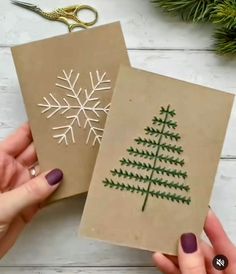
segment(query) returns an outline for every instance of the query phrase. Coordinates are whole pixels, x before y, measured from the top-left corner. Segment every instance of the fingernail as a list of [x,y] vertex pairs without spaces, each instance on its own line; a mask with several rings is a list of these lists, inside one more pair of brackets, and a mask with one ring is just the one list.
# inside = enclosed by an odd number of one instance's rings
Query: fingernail
[[184,233],[186,234],[182,234],[181,239],[181,245],[183,249],[184,252],[187,253],[193,253],[197,251],[197,240],[195,234],[191,233]]
[[48,173],[45,177],[48,183],[48,184],[52,186],[57,184],[62,180],[63,176],[63,172],[59,169],[54,169]]

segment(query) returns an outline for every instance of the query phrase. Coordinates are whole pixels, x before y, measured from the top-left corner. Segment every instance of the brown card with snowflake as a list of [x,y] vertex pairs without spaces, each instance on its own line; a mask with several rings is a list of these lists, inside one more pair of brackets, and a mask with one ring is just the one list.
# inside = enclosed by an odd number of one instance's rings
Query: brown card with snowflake
[[87,191],[91,177],[98,150],[102,137],[106,118],[110,108],[110,102],[118,70],[120,64],[129,65],[127,51],[119,22],[81,31],[64,35],[30,43],[12,48],[13,56],[34,140],[42,172],[52,168],[61,168],[64,173],[63,183],[51,200],[57,200],[78,194]]
[[171,254],[176,254],[178,239],[182,233],[192,232],[200,235],[208,209],[208,205],[233,101],[234,95],[147,72],[122,66],[118,76],[109,114],[91,182],[83,216],[80,231],[83,235],[121,245]]

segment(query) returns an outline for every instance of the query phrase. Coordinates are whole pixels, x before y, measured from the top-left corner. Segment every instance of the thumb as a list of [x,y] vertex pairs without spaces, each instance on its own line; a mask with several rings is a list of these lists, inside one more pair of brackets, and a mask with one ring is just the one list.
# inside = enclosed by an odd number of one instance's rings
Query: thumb
[[196,237],[193,233],[186,233],[181,236],[178,253],[179,265],[182,274],[206,274],[206,270],[203,255],[199,246],[198,241]]
[[59,184],[63,177],[62,171],[58,169],[54,169],[47,173],[43,173],[17,188],[8,192],[1,194],[0,199],[0,213],[1,211],[0,221],[4,221],[6,222],[10,221],[27,207],[40,203],[53,193],[57,188]]

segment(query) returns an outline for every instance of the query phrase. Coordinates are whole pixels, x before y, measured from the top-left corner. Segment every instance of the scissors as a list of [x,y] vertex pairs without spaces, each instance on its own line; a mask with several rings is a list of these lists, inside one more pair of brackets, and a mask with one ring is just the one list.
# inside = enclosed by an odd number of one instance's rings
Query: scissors
[[[36,13],[49,20],[55,21],[59,21],[65,23],[68,27],[70,33],[74,28],[80,27],[85,29],[93,25],[97,22],[98,18],[98,13],[96,9],[88,5],[76,5],[70,6],[63,8],[59,8],[55,10],[50,12],[46,12],[37,6],[33,4],[19,1],[15,0],[10,1],[16,5],[30,10]],[[80,20],[78,14],[80,10],[87,10],[92,11],[95,17],[94,20],[87,22]]]

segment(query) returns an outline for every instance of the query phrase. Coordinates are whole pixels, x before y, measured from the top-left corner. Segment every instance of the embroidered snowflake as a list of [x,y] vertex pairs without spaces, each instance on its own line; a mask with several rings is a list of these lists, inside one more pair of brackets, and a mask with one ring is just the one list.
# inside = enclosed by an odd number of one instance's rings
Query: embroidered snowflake
[[80,75],[79,73],[75,74],[73,70],[68,73],[63,69],[63,76],[57,76],[58,81],[56,85],[62,92],[66,93],[59,99],[51,93],[49,93],[49,98],[43,97],[43,103],[37,105],[42,108],[41,113],[45,113],[47,118],[49,119],[58,114],[63,115],[66,119],[67,123],[52,128],[56,132],[53,136],[53,138],[57,139],[59,144],[63,143],[67,145],[71,142],[75,144],[75,130],[79,128],[87,129],[86,145],[91,142],[93,146],[97,143],[100,144],[104,129],[100,125],[100,120],[102,113],[107,115],[110,107],[110,102],[107,106],[102,106],[99,97],[99,92],[111,91],[111,81],[106,78],[106,71],[102,74],[97,70],[94,74],[90,72],[89,75],[91,88],[90,89],[78,87],[78,82]]

